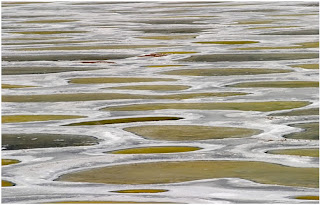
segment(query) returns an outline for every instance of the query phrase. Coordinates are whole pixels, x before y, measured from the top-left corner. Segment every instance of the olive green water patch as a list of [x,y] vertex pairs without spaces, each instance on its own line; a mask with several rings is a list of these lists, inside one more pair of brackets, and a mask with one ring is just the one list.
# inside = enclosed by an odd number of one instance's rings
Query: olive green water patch
[[111,192],[122,193],[157,193],[166,192],[169,190],[161,189],[129,189],[127,190],[123,190],[113,191]]
[[305,42],[301,43],[297,43],[297,45],[301,46],[298,48],[302,48],[300,47],[305,48],[319,48],[319,42]]
[[319,200],[319,196],[313,196],[308,195],[304,196],[299,196],[295,197],[295,199],[308,200]]
[[103,60],[118,59],[122,59],[130,57],[132,57],[135,55],[119,54],[107,54],[103,55],[99,54],[53,54],[49,55],[18,55],[6,56],[2,56],[2,60],[5,61],[62,61],[91,60]]
[[319,46],[319,42],[306,42],[302,43],[298,43],[297,46],[289,46],[273,47],[254,47],[240,48],[236,48],[233,50],[257,50],[274,49],[293,49],[310,48],[318,48]]
[[149,67],[152,68],[155,67],[177,67],[186,66],[184,65],[150,65],[145,67]]
[[239,75],[251,75],[264,74],[281,73],[285,73],[292,72],[292,70],[271,69],[251,68],[213,68],[211,69],[193,69],[173,70],[169,71],[161,72],[161,74],[174,75],[178,75],[199,76],[220,76]]
[[127,86],[111,87],[111,89],[121,89],[138,90],[144,90],[161,91],[168,91],[185,90],[191,88],[191,86],[179,85],[138,85],[136,86]]
[[266,152],[272,154],[289,155],[307,156],[312,157],[319,157],[319,149],[282,149],[278,150],[273,150]]
[[141,122],[154,121],[173,120],[179,120],[184,118],[174,117],[136,117],[134,118],[126,118],[110,119],[106,120],[90,121],[77,123],[73,123],[65,125],[63,126],[75,126],[92,125],[98,125],[111,124],[126,123]]
[[59,102],[80,101],[85,101],[104,100],[127,99],[175,99],[177,100],[193,98],[214,97],[223,97],[239,95],[245,95],[248,93],[234,92],[223,92],[219,93],[187,93],[183,94],[161,95],[138,95],[134,94],[114,93],[82,93],[62,94],[40,95],[2,95],[2,102]]
[[3,95],[2,98],[2,102],[64,102],[81,101],[85,101],[104,100],[125,99],[142,99],[145,97],[142,95],[125,94],[117,93],[74,93],[70,94],[62,94],[40,95]]
[[62,39],[66,39],[71,37],[40,37],[42,38],[36,37],[15,37],[13,38],[3,38],[2,41],[4,42],[8,40],[19,41],[28,41],[43,40],[47,40]]
[[4,166],[12,164],[20,163],[20,161],[19,160],[11,159],[2,159],[2,166]]
[[72,119],[83,118],[86,116],[70,115],[3,115],[2,118],[2,123],[12,123],[27,122],[40,121],[59,120]]
[[140,104],[128,105],[124,106],[112,107],[103,108],[102,110],[111,111],[139,111],[151,110],[174,109],[184,109],[207,110],[231,110],[254,111],[259,111],[266,112],[278,110],[282,110],[303,107],[310,104],[310,102],[304,101],[267,101],[263,102],[234,102],[230,103],[224,102],[226,103],[158,103]]
[[168,28],[148,28],[140,29],[137,31],[141,31],[145,33],[163,33],[167,34],[172,33],[198,33],[204,30],[206,28],[197,28],[193,27],[181,28],[177,28],[172,27]]
[[65,23],[79,21],[77,20],[71,20],[57,19],[53,20],[55,19],[52,19],[48,20],[40,20],[26,21],[20,22],[23,23]]
[[293,111],[278,113],[271,114],[268,116],[297,116],[314,115],[319,115],[319,108],[312,108],[308,109],[294,110]]
[[297,67],[307,69],[319,69],[319,64],[298,64],[296,65],[289,65],[292,67]]
[[106,152],[106,153],[117,154],[146,154],[165,153],[170,153],[183,152],[187,152],[194,151],[202,149],[198,147],[190,147],[172,146],[164,146],[160,147],[160,146],[158,147],[148,147],[132,148],[114,151],[110,152]]
[[282,31],[267,33],[263,33],[259,35],[319,35],[319,30],[317,29],[310,29],[308,30],[300,30],[286,31]]
[[229,87],[238,87],[242,88],[255,87],[259,87],[278,88],[295,88],[314,87],[319,87],[319,82],[315,81],[259,81],[257,82],[249,82],[239,83],[226,86]]
[[2,181],[2,187],[15,186],[15,184],[9,181],[3,180]]
[[219,93],[188,93],[178,94],[166,95],[162,95],[152,96],[152,98],[159,99],[174,99],[178,100],[194,98],[214,97],[226,97],[230,96],[245,95],[249,93],[237,92],[221,92]]
[[259,43],[259,41],[203,41],[199,42],[194,42],[192,43],[207,44],[224,44],[229,45],[244,44],[248,44]]
[[197,35],[177,35],[173,36],[153,36],[137,37],[138,38],[145,39],[160,40],[183,40],[192,39],[197,37]]
[[62,31],[30,31],[16,32],[12,32],[10,33],[20,34],[24,34],[28,35],[30,34],[45,35],[60,34],[76,33],[86,33],[89,31],[66,31],[60,30]]
[[74,78],[69,81],[70,83],[83,84],[92,84],[111,83],[124,83],[141,82],[147,82],[166,81],[176,81],[176,79],[166,78],[136,78],[132,77],[128,78],[114,77],[103,77],[99,78]]
[[182,61],[199,62],[211,62],[230,61],[232,62],[237,61],[269,61],[288,60],[309,59],[319,58],[318,57],[318,53],[271,53],[259,54],[255,54],[249,53],[251,54],[217,54],[197,55],[193,56],[182,59],[181,58]]
[[173,183],[205,179],[224,178],[241,178],[264,184],[272,184],[288,186],[313,187],[313,188],[318,187],[319,169],[317,168],[310,168],[290,167],[272,163],[248,161],[233,161],[177,161],[163,162],[141,163],[137,163],[118,165],[91,169],[67,174],[60,176],[57,180],[61,181],[82,182],[116,184],[154,184]]
[[25,134],[2,134],[2,149],[9,150],[29,149],[40,148],[60,147],[75,146],[88,146],[98,144],[99,140],[94,137],[83,135],[58,134],[37,133],[31,134]]
[[146,126],[141,126],[124,128],[124,130],[149,139],[155,140],[178,141],[204,140],[213,139],[234,138],[238,138],[249,137],[258,134],[262,132],[261,130],[253,129],[242,128],[230,127],[212,127],[208,126],[186,125],[163,125],[159,126],[155,125],[150,125]]
[[37,87],[35,86],[18,85],[6,84],[5,84],[3,84],[1,85],[2,89],[6,89],[19,88],[25,88],[32,87]]
[[2,75],[15,75],[34,74],[41,74],[54,73],[65,72],[78,71],[82,71],[95,70],[102,69],[104,68],[92,67],[2,67]]
[[147,48],[166,47],[168,47],[168,45],[103,45],[99,46],[64,46],[58,47],[60,46],[52,47],[40,47],[36,48],[36,47],[29,48],[15,49],[18,50],[28,51],[45,50],[91,50],[110,49],[128,49]]
[[7,42],[9,43],[3,42],[2,45],[26,45],[43,44],[66,44],[81,43],[85,43],[94,42],[92,41],[34,41],[30,42]]
[[247,28],[250,29],[277,29],[280,28],[278,29],[285,28],[295,28],[300,26],[266,26],[264,27],[259,27]]
[[314,140],[319,140],[319,123],[317,122],[313,123],[309,123],[293,124],[289,126],[305,129],[301,132],[297,132],[289,134],[284,136],[285,138],[294,139]]

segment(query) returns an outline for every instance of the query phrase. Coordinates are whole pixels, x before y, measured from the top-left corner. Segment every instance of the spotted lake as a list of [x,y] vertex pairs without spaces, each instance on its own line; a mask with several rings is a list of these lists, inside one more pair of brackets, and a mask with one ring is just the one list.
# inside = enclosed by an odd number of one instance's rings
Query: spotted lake
[[238,1],[192,2],[149,2],[65,1],[31,2],[2,1],[2,203],[216,203],[318,203],[319,111],[318,107],[319,67],[318,57],[319,51],[319,10],[317,1],[268,1],[250,2]]

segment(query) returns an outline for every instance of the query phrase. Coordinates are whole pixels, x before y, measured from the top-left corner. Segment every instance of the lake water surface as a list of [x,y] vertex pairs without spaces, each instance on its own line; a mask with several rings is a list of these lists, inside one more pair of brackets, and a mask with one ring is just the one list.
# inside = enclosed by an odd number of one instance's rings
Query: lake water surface
[[188,2],[138,2],[74,1],[22,2],[2,1],[2,203],[205,203],[318,203],[319,111],[319,5],[314,1],[246,2],[242,1]]

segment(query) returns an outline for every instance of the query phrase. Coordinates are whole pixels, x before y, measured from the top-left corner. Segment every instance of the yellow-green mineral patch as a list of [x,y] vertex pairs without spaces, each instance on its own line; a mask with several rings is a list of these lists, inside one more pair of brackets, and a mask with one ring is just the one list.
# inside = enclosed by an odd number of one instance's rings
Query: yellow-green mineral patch
[[19,160],[11,159],[2,159],[2,166],[13,164],[19,163],[20,161]]
[[74,33],[85,33],[88,31],[64,31],[60,30],[62,31],[29,31],[17,32],[13,32],[11,33],[22,34],[31,34],[46,35],[59,34]]
[[15,184],[9,181],[3,180],[2,181],[2,187],[15,186]]
[[299,196],[295,197],[295,199],[308,200],[319,200],[319,196],[312,196],[309,195],[305,196]]
[[255,54],[249,53],[251,54],[212,54],[200,55],[196,55],[182,59],[181,58],[182,61],[199,62],[213,62],[228,61],[232,62],[239,61],[239,62],[244,61],[270,61],[289,60],[308,59],[312,59],[317,58],[319,57],[318,53],[269,53],[261,54],[259,53]]
[[77,123],[73,123],[65,125],[66,126],[75,126],[92,125],[98,125],[111,124],[126,123],[141,122],[154,121],[173,120],[179,120],[184,118],[174,117],[162,117],[158,116],[160,117],[143,117],[125,118],[121,118],[104,120],[92,121],[83,122]]
[[278,88],[295,88],[314,87],[319,87],[319,82],[317,81],[260,81],[258,82],[249,82],[239,83],[226,86],[229,87],[238,87],[242,88],[251,87],[259,87]]
[[289,65],[292,67],[297,67],[307,69],[319,69],[319,64],[298,64],[296,65]]
[[161,74],[174,75],[178,75],[199,76],[219,76],[238,75],[253,75],[264,74],[281,73],[285,73],[292,72],[292,70],[275,69],[271,69],[251,68],[214,68],[210,69],[193,69],[173,70],[169,71],[161,72]]
[[191,147],[173,146],[158,146],[156,147],[146,147],[132,148],[108,152],[106,153],[117,154],[146,154],[165,153],[170,153],[183,152],[187,152],[199,150],[202,148],[195,147]]
[[168,47],[168,45],[103,45],[99,46],[61,46],[43,47],[38,47],[26,48],[16,49],[19,50],[27,51],[44,50],[90,50],[109,49],[128,49],[147,48],[166,47]]
[[1,44],[4,45],[26,45],[43,44],[64,44],[81,43],[85,43],[94,42],[92,41],[33,41],[31,42],[5,42]]
[[104,100],[127,99],[174,99],[178,100],[194,98],[215,97],[223,97],[241,95],[245,95],[248,93],[236,92],[223,92],[219,93],[187,93],[167,95],[137,95],[133,94],[115,93],[82,93],[62,94],[40,95],[2,95],[2,102],[58,102],[79,101],[87,101]]
[[249,93],[237,92],[221,92],[219,93],[184,93],[180,94],[164,95],[156,95],[158,96],[153,95],[151,98],[151,96],[148,98],[163,99],[174,99],[178,100],[194,98],[214,97],[226,97],[230,96],[245,95]]
[[145,90],[162,91],[170,91],[183,90],[191,88],[191,86],[179,85],[137,85],[135,86],[125,86],[111,87],[111,89],[121,89],[138,90]]
[[289,126],[305,129],[304,130],[304,131],[292,133],[284,136],[285,138],[294,139],[298,139],[315,140],[319,140],[319,122],[315,122],[313,123],[309,123],[293,124]]
[[165,81],[176,81],[176,79],[164,78],[130,78],[112,77],[104,77],[100,78],[74,78],[69,81],[70,83],[85,84],[91,84],[110,83],[124,83],[141,82],[146,82]]
[[46,40],[61,39],[65,39],[70,37],[40,37],[42,38],[36,37],[15,37],[13,38],[4,38],[1,40],[6,41],[11,41],[9,40],[18,41],[29,41],[42,40]]
[[287,112],[277,113],[271,114],[268,116],[296,116],[313,115],[319,115],[319,108],[311,108],[309,109],[303,109],[295,110]]
[[89,146],[93,145],[98,144],[99,140],[94,137],[83,135],[58,134],[37,133],[31,134],[26,134],[20,133],[22,134],[2,134],[2,149],[7,150],[16,150],[25,149],[44,148],[56,147],[79,146]]
[[54,73],[65,72],[80,71],[84,71],[101,69],[102,68],[94,67],[82,67],[76,66],[78,67],[2,67],[2,75],[15,75],[34,74],[41,74]]
[[169,36],[153,36],[137,37],[143,39],[159,40],[183,40],[192,39],[197,37],[197,35],[174,35]]
[[92,169],[66,174],[61,176],[56,180],[61,181],[82,182],[115,184],[154,184],[173,183],[205,179],[224,178],[241,178],[264,184],[272,184],[288,186],[313,187],[313,188],[318,187],[319,173],[319,168],[308,168],[292,167],[263,162],[247,161],[233,161],[176,161],[164,162],[142,163],[137,163],[118,165]]
[[207,44],[220,44],[231,45],[244,44],[248,44],[259,43],[259,41],[203,41],[199,42],[194,42],[192,43]]
[[60,54],[52,54],[48,55],[48,54],[41,55],[37,54],[29,55],[18,55],[6,56],[2,56],[2,60],[5,61],[14,61],[12,62],[19,61],[70,61],[91,60],[102,60],[121,59],[131,57],[133,57],[133,55],[123,54],[103,54],[105,55],[97,54],[90,54],[72,53],[70,54],[64,53]]
[[3,95],[2,97],[2,101],[5,102],[60,102],[79,101],[87,101],[104,100],[125,99],[142,99],[145,97],[142,95],[125,94],[119,93],[73,93],[71,94],[62,94],[40,95]]
[[319,149],[282,149],[278,150],[273,150],[266,152],[272,154],[289,155],[307,156],[312,157],[319,157]]
[[166,192],[169,190],[161,189],[129,189],[127,190],[121,190],[113,191],[111,192],[122,193],[157,193]]
[[270,47],[253,47],[239,48],[235,48],[235,50],[257,50],[274,49],[293,49],[310,48],[319,48],[319,42],[305,42],[303,43],[297,43],[296,46],[284,46],[276,47],[278,46]]
[[206,140],[211,139],[236,138],[250,137],[250,136],[258,134],[262,132],[261,130],[244,128],[228,127],[212,127],[208,126],[186,125],[160,125],[162,126],[154,125],[148,125],[146,126],[141,126],[124,128],[124,130],[149,139],[155,140],[178,141]]
[[27,122],[40,121],[59,120],[82,118],[86,117],[86,116],[68,115],[3,115],[2,118],[2,123],[12,123]]
[[310,104],[310,102],[304,101],[267,101],[263,102],[236,102],[228,103],[230,102],[218,103],[158,103],[140,104],[128,105],[124,106],[112,107],[103,108],[102,110],[113,111],[139,111],[151,110],[174,109],[185,109],[208,110],[231,110],[254,111],[259,111],[266,112],[278,110],[292,109],[306,106]]
[[19,88],[36,87],[37,86],[33,86],[21,85],[17,85],[7,84],[3,84],[1,85],[2,89],[6,89]]

